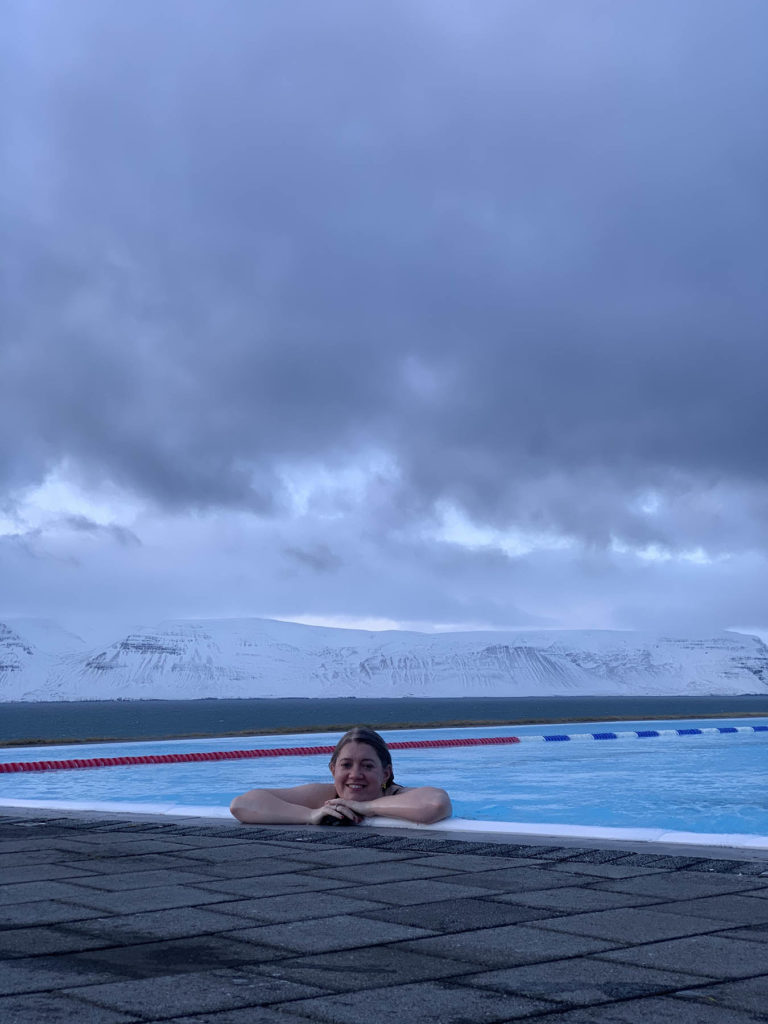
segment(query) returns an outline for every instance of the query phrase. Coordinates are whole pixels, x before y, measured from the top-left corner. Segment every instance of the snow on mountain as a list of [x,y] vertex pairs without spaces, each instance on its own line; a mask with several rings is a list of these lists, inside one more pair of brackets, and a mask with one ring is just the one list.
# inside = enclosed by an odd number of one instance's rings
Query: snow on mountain
[[56,655],[77,651],[82,652],[87,648],[86,641],[78,635],[63,628],[57,623],[49,619],[25,618],[4,619],[4,626],[22,637],[25,643],[32,645],[36,650]]
[[106,646],[88,650],[83,641],[52,624],[22,620],[0,624],[0,701],[233,698],[258,697],[420,697],[584,695],[768,694],[768,647],[757,637],[728,632],[702,637],[665,637],[636,632],[602,631],[475,632],[430,634],[336,629],[261,619],[237,620],[179,620],[132,632]]

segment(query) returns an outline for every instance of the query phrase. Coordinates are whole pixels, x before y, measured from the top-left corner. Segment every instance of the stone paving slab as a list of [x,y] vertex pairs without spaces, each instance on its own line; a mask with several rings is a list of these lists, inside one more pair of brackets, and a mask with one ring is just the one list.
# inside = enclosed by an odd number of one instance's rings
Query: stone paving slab
[[675,901],[740,892],[764,892],[768,886],[768,877],[752,876],[740,876],[732,874],[698,874],[690,872],[669,872],[645,877],[602,882],[594,887],[609,891],[654,896],[671,901]]
[[113,972],[110,965],[100,966],[71,958],[63,965],[60,958],[51,958],[51,965],[46,964],[47,958],[40,957],[32,960],[0,960],[0,992],[4,996],[32,992],[58,991],[67,986],[105,983],[113,980]]
[[204,882],[198,882],[197,886],[210,891],[232,896],[238,896],[244,899],[293,894],[340,890],[348,891],[348,883],[338,879],[320,878],[299,873],[263,877],[221,880],[213,877]]
[[[195,1014],[194,1016],[174,1017],[173,1024],[307,1024],[307,1019],[304,1015],[300,1017],[287,1013],[285,1009],[278,1012],[267,1007],[249,1007],[210,1014]],[[144,1023],[147,1024],[161,1024],[160,1019]],[[168,1020],[164,1018],[163,1024]]]
[[3,884],[2,876],[0,876],[0,907],[12,904],[70,898],[74,899],[83,891],[68,882],[52,881],[13,883]]
[[313,870],[314,866],[311,862],[295,860],[288,861],[281,858],[278,864],[273,864],[272,859],[260,858],[253,858],[245,860],[212,862],[199,860],[195,861],[184,859],[183,864],[192,870],[204,875],[208,880],[238,879],[261,879],[291,877],[297,872],[308,872]]
[[673,997],[651,997],[576,1010],[555,1014],[548,1014],[534,1018],[537,1024],[764,1024],[766,1017],[753,1015],[752,1013],[709,1006],[699,1003],[686,1005],[684,1001]]
[[[578,881],[574,876],[551,870],[547,867],[530,867],[496,868],[491,863],[490,870],[473,872],[466,875],[467,884],[501,892],[518,892],[525,889],[538,890],[571,886]],[[445,881],[459,881],[457,876],[451,879],[446,876]]]
[[455,874],[450,882],[435,878],[403,881],[386,884],[371,884],[363,886],[354,886],[345,890],[348,896],[363,900],[379,900],[385,903],[406,906],[446,900],[486,896],[487,892],[486,888],[475,886],[471,880],[475,876],[469,876],[467,885],[457,883]]
[[[764,899],[768,899],[768,887],[762,886],[758,889],[750,890],[749,895],[753,897],[756,897]],[[764,872],[763,875],[768,876],[768,872]]]
[[753,892],[745,895],[732,894],[666,903],[657,905],[659,912],[689,916],[705,917],[733,924],[755,925],[768,923],[768,900],[756,900]]
[[143,835],[131,835],[123,836],[113,833],[106,836],[102,833],[95,833],[91,835],[80,834],[77,839],[69,840],[59,839],[56,844],[59,849],[74,853],[81,857],[96,857],[100,859],[116,857],[152,855],[158,855],[166,853],[186,853],[188,846],[180,841],[173,841],[163,837],[156,837],[149,840]]
[[539,965],[524,966],[481,973],[467,978],[464,984],[551,1000],[568,1005],[592,1005],[676,991],[687,984],[701,984],[701,979],[688,974],[609,962],[586,956],[547,963],[547,971],[542,971]]
[[768,958],[762,944],[715,934],[684,937],[674,940],[643,944],[604,953],[602,958],[627,963],[634,963],[649,967],[666,968],[674,966],[677,970],[722,979],[768,975]]
[[[98,948],[68,957],[56,957],[57,962],[62,962],[77,972],[85,970],[109,970],[112,977],[101,980],[118,980],[147,977],[181,975],[221,967],[247,967],[285,958],[285,951],[247,941],[239,941],[228,935],[217,933],[205,935]],[[15,961],[23,964],[31,961]]]
[[129,913],[87,920],[71,926],[68,931],[72,934],[104,940],[103,945],[173,937],[183,937],[200,934],[209,934],[231,930],[240,924],[241,920],[231,915],[194,907],[178,907],[160,911]]
[[377,883],[407,881],[420,879],[445,877],[451,874],[450,868],[434,866],[426,866],[419,860],[406,862],[400,861],[367,863],[351,865],[344,864],[336,867],[310,868],[309,864],[305,865],[305,871],[318,878],[333,878],[342,880],[351,884],[363,884],[372,880]]
[[584,887],[566,886],[561,888],[494,894],[489,894],[489,898],[496,902],[513,903],[533,907],[547,908],[562,914],[587,912],[589,911],[652,905],[659,907],[666,905],[659,902],[659,897],[652,897],[602,891]]
[[0,929],[31,927],[42,925],[55,925],[101,917],[104,911],[71,903],[49,900],[51,901],[33,901],[7,905],[0,907]]
[[[237,833],[229,838],[220,835],[214,836],[203,834],[201,828],[191,832],[178,829],[174,831],[172,839],[166,837],[166,841],[181,849],[194,849],[215,848],[242,844],[242,833]],[[272,856],[276,848],[284,847],[284,844],[269,844],[265,842],[254,847],[254,856]],[[79,841],[100,842],[99,837],[103,833],[95,832],[89,836],[83,835]],[[158,840],[148,840],[142,835],[133,835],[126,838],[132,842],[153,842]]]
[[35,993],[30,994],[0,997],[0,1019],[8,1024],[76,1024],[128,1024],[144,1019],[134,1015],[87,1005],[63,995],[55,993]]
[[[701,858],[685,856],[661,855],[657,852],[647,853],[633,853],[625,854],[621,859],[621,864],[626,867],[633,866],[659,868],[663,870],[677,870],[682,868],[692,870],[702,862]],[[705,863],[715,862],[713,858]]]
[[150,1016],[163,1017],[276,1003],[324,993],[322,988],[283,980],[261,977],[245,970],[221,969],[185,975],[181,985],[177,977],[160,977],[96,985],[63,990],[63,994],[88,1006],[98,1006],[114,1012],[123,1012],[143,1019]]
[[496,903],[489,900],[471,899],[455,899],[446,901],[430,902],[415,906],[361,911],[367,918],[425,928],[442,933],[457,932],[523,922],[546,916],[547,912],[526,907]]
[[246,843],[209,845],[198,849],[187,845],[183,850],[182,854],[185,859],[192,861],[199,861],[211,864],[234,861],[260,861],[259,869],[265,872],[269,871],[273,865],[280,865],[285,862],[292,866],[288,869],[292,871],[296,860],[288,861],[288,851],[282,856],[284,851],[258,847],[251,842]]
[[[57,844],[48,837],[42,836],[32,840],[24,839],[15,841],[11,840],[0,840],[0,856],[3,864],[28,863],[34,863],[44,861],[51,861],[61,859]],[[14,859],[18,853],[25,855],[29,859]]]
[[[350,991],[399,985],[425,980],[437,980],[448,977],[458,977],[476,972],[478,966],[460,961],[410,952],[397,943],[386,946],[373,946],[322,954],[293,957],[263,965],[262,972],[267,975],[320,986],[337,991]],[[700,979],[693,979],[698,984]]]
[[161,887],[157,886],[146,889],[133,888],[119,892],[105,893],[91,889],[85,890],[74,900],[68,901],[73,907],[77,905],[115,915],[171,909],[183,907],[196,907],[222,902],[227,897],[190,885],[169,885]]
[[[167,853],[127,855],[121,850],[116,856],[106,850],[102,851],[97,845],[80,854],[77,862],[73,861],[71,851],[67,853],[68,860],[65,866],[81,867],[91,873],[117,873],[168,868],[172,870],[179,866],[179,861],[176,856]],[[185,866],[192,867],[192,862],[184,861]]]
[[306,872],[312,869],[312,865],[304,860],[289,860],[281,855],[268,857],[242,857],[220,860],[201,858],[194,860],[187,856],[178,859],[185,867],[210,877],[229,878],[262,878],[287,874],[300,871]]
[[692,872],[746,875],[757,875],[768,878],[768,866],[764,856],[762,860],[748,862],[730,859],[724,860],[713,858],[705,860],[701,859],[689,866]]
[[211,876],[193,870],[188,871],[180,865],[175,871],[167,869],[97,875],[89,874],[77,878],[76,885],[81,888],[81,895],[93,895],[94,891],[123,893],[134,889],[146,890],[150,888],[170,887],[189,883],[197,887],[211,882]]
[[412,852],[394,852],[390,850],[358,849],[352,847],[320,845],[298,844],[263,844],[249,843],[249,849],[259,851],[252,855],[272,858],[281,857],[304,863],[304,870],[315,869],[319,870],[325,867],[338,868],[342,865],[350,868],[361,865],[378,864],[385,867],[404,860],[412,861],[417,856],[416,863],[422,863],[427,859]]
[[336,917],[294,921],[278,924],[239,930],[231,933],[231,937],[277,947],[290,952],[315,953],[385,944],[392,941],[416,938],[432,934],[426,929],[375,921],[352,915],[341,915]]
[[423,938],[405,943],[405,948],[411,951],[432,955],[441,955],[489,967],[502,967],[544,962],[565,957],[605,951],[615,947],[616,943],[583,936],[550,932],[527,925],[510,925]]
[[304,893],[299,900],[292,894],[276,896],[266,896],[258,899],[229,901],[215,905],[216,911],[250,919],[256,918],[262,923],[280,923],[319,918],[326,920],[334,916],[349,914],[364,914],[370,917],[372,912],[387,908],[385,903],[351,898],[337,891],[314,893],[310,892]]
[[498,857],[494,856],[493,861],[489,861],[489,855],[453,853],[449,854],[424,855],[417,863],[425,867],[436,867],[449,869],[453,872],[487,871],[489,866],[499,869],[506,867],[518,867],[529,866],[533,863],[539,865],[539,861],[532,861],[528,858],[514,857]]
[[8,859],[2,857],[2,883],[6,884],[30,882],[37,883],[51,880],[76,878],[84,876],[90,873],[81,867],[73,867],[58,863],[41,863],[32,859],[28,853],[16,856],[23,858],[23,863],[10,863]]
[[724,983],[677,992],[677,996],[682,999],[691,999],[708,1006],[715,1006],[748,1011],[768,1018],[768,976]]
[[80,952],[113,944],[112,940],[89,935],[85,935],[71,930],[66,926],[40,926],[34,927],[4,929],[0,931],[0,959],[4,959]]
[[573,861],[569,859],[552,866],[555,872],[565,872],[573,875],[592,876],[596,878],[617,879],[628,879],[644,876],[657,875],[663,873],[665,869],[658,865],[642,867],[633,865],[625,865],[621,863],[614,863]]
[[768,925],[760,924],[749,928],[742,928],[724,931],[720,933],[723,937],[730,937],[743,939],[756,942],[768,943]]
[[470,1021],[474,1024],[509,1021],[525,1017],[553,1006],[554,1004],[518,996],[468,988],[457,983],[426,981],[380,990],[354,991],[298,1001],[287,1006],[291,1012],[300,1014],[315,1020],[343,1024],[358,1024],[373,1019],[379,1024],[402,1024],[407,1021],[441,1024]]
[[581,935],[586,935],[621,942],[645,943],[720,930],[721,924],[711,919],[662,913],[653,908],[639,908],[635,907],[572,915],[538,922],[541,928]]
[[481,841],[407,829],[315,829],[297,826],[244,828],[234,822],[30,814],[0,814],[0,1023],[5,1024],[133,1024],[280,1024],[406,1020],[500,1022],[524,1019],[561,1024],[666,1024],[748,1024],[768,1020],[768,855],[745,859],[697,850],[695,856],[608,844]]
[[5,852],[0,845],[0,860],[5,870],[20,867],[27,867],[31,869],[34,865],[50,864],[61,859],[58,850],[43,850],[35,849],[12,852]]

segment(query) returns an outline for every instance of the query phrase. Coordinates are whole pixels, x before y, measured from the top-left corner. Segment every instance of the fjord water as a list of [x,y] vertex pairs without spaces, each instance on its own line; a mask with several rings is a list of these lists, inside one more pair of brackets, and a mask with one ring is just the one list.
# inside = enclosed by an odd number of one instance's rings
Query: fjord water
[[362,723],[384,728],[398,725],[473,722],[573,721],[667,717],[693,718],[704,715],[768,714],[768,696],[654,697],[583,697],[463,698],[210,699],[178,701],[0,702],[0,742],[63,742],[102,738],[120,740],[158,738],[281,730],[340,730]]

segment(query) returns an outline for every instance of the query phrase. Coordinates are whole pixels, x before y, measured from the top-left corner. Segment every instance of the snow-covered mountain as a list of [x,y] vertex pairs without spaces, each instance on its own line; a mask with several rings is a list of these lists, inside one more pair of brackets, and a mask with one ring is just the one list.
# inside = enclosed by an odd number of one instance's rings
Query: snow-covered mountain
[[581,695],[768,694],[768,648],[759,638],[727,631],[713,636],[675,637],[620,631],[525,631],[448,633],[380,632],[326,628],[264,619],[171,621],[127,634],[106,647],[89,649],[83,640],[49,622],[22,620],[0,624],[0,701],[233,698],[258,697],[419,697]]

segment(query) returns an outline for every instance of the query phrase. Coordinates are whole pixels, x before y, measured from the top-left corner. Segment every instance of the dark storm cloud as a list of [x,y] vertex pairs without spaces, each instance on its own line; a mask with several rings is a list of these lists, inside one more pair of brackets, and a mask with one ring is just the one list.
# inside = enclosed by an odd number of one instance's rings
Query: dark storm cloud
[[19,557],[21,561],[21,574],[26,575],[29,571],[29,560],[37,560],[48,565],[52,563],[74,567],[79,567],[81,563],[76,557],[65,552],[61,553],[52,550],[46,542],[45,532],[41,527],[0,536],[0,560],[3,570],[3,600],[7,600],[7,595],[14,594],[17,584],[15,573],[19,568]]
[[318,544],[310,547],[303,547],[287,546],[282,550],[286,557],[302,566],[307,567],[317,573],[327,573],[336,571],[342,565],[342,559],[325,544]]
[[122,546],[133,546],[142,544],[140,538],[131,530],[119,524],[100,524],[82,515],[69,515],[61,518],[58,523],[53,524],[78,533],[83,533],[110,538]]
[[391,454],[400,470],[389,516],[427,515],[436,501],[454,502],[479,521],[566,532],[601,547],[614,536],[641,546],[765,546],[767,404],[765,398],[768,137],[762,128],[768,84],[764,47],[768,10],[763,2],[679,2],[445,3],[227,5],[204,3],[10,4],[2,108],[8,171],[1,198],[6,222],[0,472],[9,489],[38,480],[64,457],[85,482],[111,479],[171,508],[229,506],[279,514],[284,500],[278,470],[287,462],[340,464],[380,449]]
[[45,562],[53,562],[79,566],[83,564],[80,555],[83,549],[76,555],[71,552],[67,542],[73,537],[84,536],[105,544],[107,551],[112,546],[131,549],[142,546],[141,540],[134,531],[120,524],[100,524],[82,515],[65,515],[51,518],[41,526],[0,534],[0,565],[2,569],[3,592],[0,596],[1,601],[14,590],[13,577],[14,571],[7,559],[20,552],[25,558],[39,559]]

